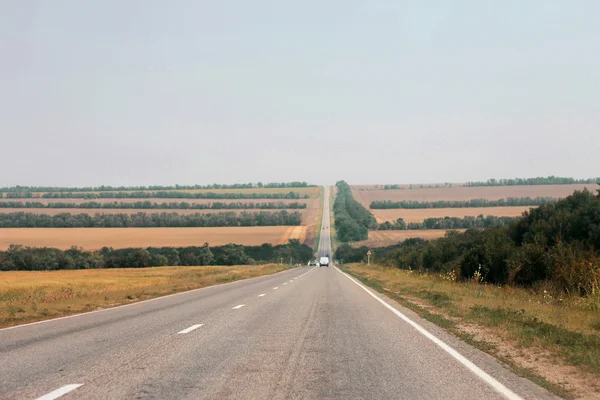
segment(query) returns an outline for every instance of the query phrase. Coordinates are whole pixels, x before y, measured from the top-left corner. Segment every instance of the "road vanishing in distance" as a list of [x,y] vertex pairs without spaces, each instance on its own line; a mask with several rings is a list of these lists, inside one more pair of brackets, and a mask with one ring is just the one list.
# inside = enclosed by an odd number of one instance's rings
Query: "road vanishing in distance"
[[[492,357],[464,343],[391,300],[366,288],[334,266],[296,268],[271,275],[191,291],[111,309],[0,330],[0,398],[19,399],[266,399],[513,399],[556,398],[545,390],[509,371]],[[329,194],[326,187],[321,235],[318,256],[331,256]]]

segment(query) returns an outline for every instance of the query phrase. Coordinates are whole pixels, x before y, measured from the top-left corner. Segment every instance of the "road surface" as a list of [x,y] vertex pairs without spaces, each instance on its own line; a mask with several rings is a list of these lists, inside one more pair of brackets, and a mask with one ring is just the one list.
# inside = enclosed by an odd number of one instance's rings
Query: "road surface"
[[[273,275],[206,288],[98,312],[0,330],[0,398],[37,399],[146,399],[443,399],[552,398],[549,393],[510,372],[489,356],[465,344],[383,296],[371,292],[334,267],[298,267]],[[319,256],[331,254],[329,231],[329,198],[326,190]]]

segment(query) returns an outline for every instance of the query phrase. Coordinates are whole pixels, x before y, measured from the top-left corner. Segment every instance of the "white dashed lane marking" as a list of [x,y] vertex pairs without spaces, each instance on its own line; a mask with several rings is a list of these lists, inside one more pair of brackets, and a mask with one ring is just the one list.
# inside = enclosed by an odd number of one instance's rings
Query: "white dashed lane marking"
[[245,304],[241,304],[239,305],[235,306],[231,309],[239,309],[245,306]]
[[266,294],[265,295],[264,293],[259,295],[256,297],[262,297],[266,295]]
[[64,386],[38,398],[38,399],[35,400],[53,400],[58,398],[84,385],[82,384],[70,384]]
[[197,324],[190,326],[190,327],[178,332],[178,334],[186,334],[193,331],[194,330],[199,328],[205,325],[203,324]]

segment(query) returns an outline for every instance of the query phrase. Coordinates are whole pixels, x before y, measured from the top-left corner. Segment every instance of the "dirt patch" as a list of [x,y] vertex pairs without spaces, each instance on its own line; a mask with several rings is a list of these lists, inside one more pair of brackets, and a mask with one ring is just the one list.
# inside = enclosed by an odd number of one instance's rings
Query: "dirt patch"
[[572,366],[563,364],[559,359],[546,350],[535,347],[518,347],[512,344],[508,338],[502,337],[500,332],[490,328],[468,323],[456,324],[457,330],[472,337],[475,341],[484,343],[492,346],[490,353],[502,359],[508,360],[521,368],[528,369],[536,375],[541,376],[549,382],[562,387],[573,394],[575,399],[600,399],[600,384],[594,375],[585,373]]
[[281,237],[276,244],[280,245],[288,243],[290,239],[296,239],[300,241],[300,243],[304,243],[306,239],[307,226],[294,226],[292,227],[288,227],[284,234]]

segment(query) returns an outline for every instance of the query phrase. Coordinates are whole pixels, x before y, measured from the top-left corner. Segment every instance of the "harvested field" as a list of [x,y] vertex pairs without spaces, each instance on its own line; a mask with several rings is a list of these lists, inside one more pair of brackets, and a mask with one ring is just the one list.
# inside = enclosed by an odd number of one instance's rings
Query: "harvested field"
[[304,243],[306,239],[307,231],[306,226],[295,226],[287,230],[284,234],[278,241],[279,242],[275,243],[279,245],[288,243],[290,239],[296,239],[300,240],[300,243]]
[[62,249],[68,249],[74,246],[82,247],[88,250],[95,250],[104,247],[122,248],[135,247],[152,247],[171,246],[175,247],[200,246],[207,242],[212,246],[222,245],[232,243],[246,245],[260,245],[264,243],[277,244],[283,237],[304,240],[306,235],[306,226],[295,227],[279,226],[271,227],[241,227],[191,228],[0,228],[0,249],[5,250],[12,244],[18,244],[35,247],[52,247]]
[[477,216],[482,214],[485,216],[499,216],[516,217],[521,216],[524,211],[528,211],[532,207],[526,206],[516,206],[512,207],[495,207],[465,208],[411,209],[378,209],[370,210],[376,218],[378,223],[382,223],[387,221],[394,222],[399,218],[403,218],[405,222],[423,222],[425,218],[442,217],[455,217],[462,218],[466,216]]
[[383,247],[393,245],[410,238],[436,239],[444,236],[447,230],[439,229],[435,229],[433,230],[396,230],[374,231],[369,231],[368,239],[363,241],[353,243],[352,246],[355,247],[367,246],[372,248],[377,247]]
[[[206,193],[210,192],[215,193],[255,193],[274,194],[294,192],[300,193],[302,195],[307,194],[313,197],[318,196],[319,191],[319,187],[306,187],[304,188],[258,188],[236,189],[202,189],[180,190],[152,190],[130,191],[113,191],[116,192],[123,193],[146,192],[173,192],[171,191],[190,193]],[[35,196],[41,196],[47,192],[33,192]],[[91,193],[98,194],[103,192],[90,192],[75,192],[81,194]],[[5,193],[1,193],[3,197]]]
[[[144,213],[148,214],[165,213],[190,214],[208,214],[233,212],[237,214],[244,212],[254,213],[261,212],[280,212],[284,209],[203,209],[199,210],[195,209],[90,209],[74,208],[75,209],[66,208],[0,208],[0,213],[9,213],[22,212],[34,214],[55,215],[63,213],[80,214],[87,214],[91,215],[98,214],[131,214]],[[312,215],[312,211],[308,208],[304,209],[287,209],[288,212],[300,212],[302,215],[302,225],[309,223],[309,215]]]
[[175,203],[202,204],[222,203],[226,204],[237,203],[265,203],[270,202],[291,204],[292,203],[307,203],[307,207],[310,207],[310,203],[318,199],[231,199],[180,199],[158,198],[148,198],[138,199],[134,198],[114,199],[71,199],[67,198],[63,199],[50,199],[46,198],[20,199],[0,198],[0,202],[14,202],[16,201],[24,203],[28,201],[33,202],[38,202],[43,204],[56,203],[82,204],[87,203],[100,203],[104,204],[113,203],[133,203],[143,201],[160,204],[165,203]]
[[49,271],[4,271],[0,276],[0,328],[13,325],[115,306],[202,287],[275,273],[290,267],[282,264],[268,264],[257,266],[239,266],[163,267],[124,269],[104,269]]
[[353,187],[353,194],[356,199],[362,203],[365,207],[369,208],[371,201],[380,200],[402,201],[402,200],[425,201],[450,200],[466,200],[482,198],[492,200],[511,197],[551,197],[564,198],[571,194],[576,190],[581,190],[586,187],[592,191],[598,190],[598,185],[574,184],[572,185],[543,185],[521,186],[467,187],[456,186],[444,188],[405,189],[395,190],[384,190],[370,189],[358,190],[357,187]]

